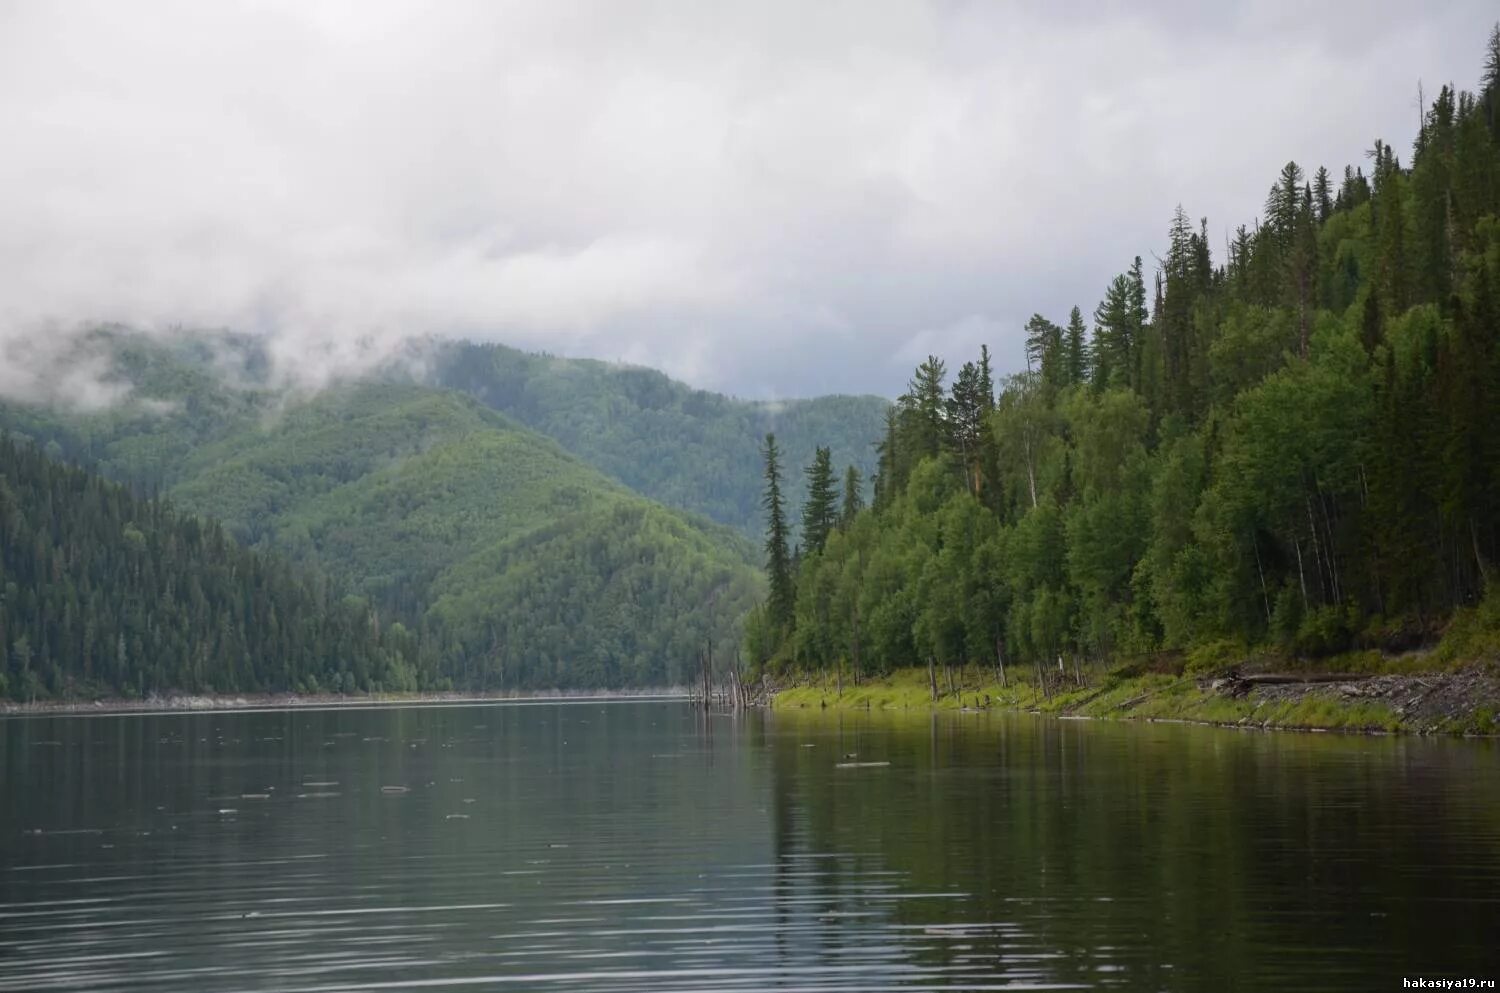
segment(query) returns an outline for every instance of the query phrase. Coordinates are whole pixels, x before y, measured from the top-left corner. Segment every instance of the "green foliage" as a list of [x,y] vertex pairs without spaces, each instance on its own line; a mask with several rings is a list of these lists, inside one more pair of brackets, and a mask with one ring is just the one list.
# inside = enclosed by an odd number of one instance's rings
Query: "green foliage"
[[872,396],[830,396],[804,400],[751,402],[693,389],[652,370],[602,362],[529,354],[502,346],[466,344],[443,345],[435,357],[435,383],[469,393],[488,406],[552,438],[569,451],[638,492],[669,506],[699,514],[754,537],[765,525],[761,510],[760,447],[765,434],[775,432],[788,466],[803,466],[813,461],[818,446],[826,446],[835,465],[856,465],[866,477],[874,471],[874,444],[880,436],[888,401]]
[[792,626],[795,595],[792,572],[792,559],[788,546],[788,530],[781,487],[781,465],[779,452],[774,434],[767,434],[763,451],[764,465],[765,491],[762,502],[766,515],[766,571],[769,582],[769,592],[767,604],[767,620],[784,634],[790,632]]
[[1438,662],[1451,662],[1477,658],[1500,661],[1500,589],[1492,583],[1477,605],[1460,609],[1455,612],[1435,653]]
[[831,533],[838,523],[838,503],[839,493],[833,473],[830,449],[821,447],[816,450],[813,462],[806,467],[807,493],[802,512],[802,541],[804,553],[815,554],[822,551]]
[[780,653],[817,669],[853,661],[856,674],[878,675],[904,666],[1020,663],[1040,676],[1068,657],[1127,660],[1185,651],[1195,671],[1266,651],[1325,658],[1368,646],[1402,649],[1431,642],[1451,616],[1444,653],[1491,654],[1495,595],[1479,600],[1500,553],[1500,155],[1492,117],[1495,69],[1490,68],[1481,98],[1444,88],[1425,117],[1409,169],[1377,141],[1370,178],[1351,168],[1336,192],[1328,172],[1287,163],[1273,183],[1261,223],[1239,227],[1220,268],[1211,260],[1204,221],[1195,229],[1180,206],[1172,217],[1150,311],[1140,257],[1105,289],[1088,347],[1077,308],[1065,329],[1037,314],[1024,327],[1027,373],[1004,382],[997,398],[975,388],[981,363],[964,363],[944,402],[944,363],[933,356],[920,366],[886,425],[874,506],[847,524],[837,555],[809,556],[801,563],[796,633]]
[[334,600],[327,579],[293,567],[283,558],[242,549],[220,527],[155,500],[143,500],[95,475],[53,461],[36,449],[0,435],[0,646],[0,688],[18,699],[96,693],[143,695],[173,691],[205,692],[280,691],[326,687],[340,690],[415,689],[436,674],[420,668],[421,644],[397,629],[382,631],[367,607]]
[[690,682],[703,652],[727,659],[738,646],[741,619],[764,591],[757,575],[737,559],[726,557],[716,536],[642,499],[612,501],[602,511],[582,510],[468,556],[443,572],[431,587],[431,616],[460,643],[468,685],[605,687],[679,685]]
[[[385,687],[448,680],[465,687],[641,685],[677,681],[713,643],[722,665],[739,639],[739,622],[760,586],[748,541],[731,530],[661,508],[627,490],[548,440],[461,394],[402,381],[350,383],[302,400],[252,386],[238,393],[210,370],[190,366],[174,375],[152,373],[137,385],[132,404],[163,408],[156,421],[121,410],[85,415],[29,410],[5,411],[6,418],[58,443],[68,453],[142,484],[161,484],[179,508],[221,520],[232,538],[333,576],[364,609],[405,623],[424,654],[380,678]],[[228,413],[201,422],[176,412],[198,400],[172,398],[171,392],[201,375],[232,399],[221,405]],[[115,335],[113,344],[152,356],[149,368],[171,369],[194,358]],[[130,453],[147,437],[164,457],[142,477],[132,477]]]
[[865,507],[862,475],[856,466],[850,465],[846,470],[843,483],[842,498],[838,523],[840,527],[847,527]]

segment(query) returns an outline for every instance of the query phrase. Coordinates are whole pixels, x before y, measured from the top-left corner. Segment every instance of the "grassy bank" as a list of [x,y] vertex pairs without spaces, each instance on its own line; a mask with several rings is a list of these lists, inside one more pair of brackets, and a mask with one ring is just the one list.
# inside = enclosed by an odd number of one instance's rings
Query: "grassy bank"
[[1365,657],[1347,657],[1324,665],[1325,673],[1347,673],[1350,678],[1334,682],[1253,685],[1212,672],[1085,673],[1083,687],[1070,678],[1041,692],[1031,674],[1017,673],[1002,688],[993,671],[955,670],[953,693],[939,671],[939,696],[934,702],[926,669],[906,669],[856,686],[845,680],[841,694],[832,678],[807,679],[785,685],[771,697],[774,709],[988,709],[1022,711],[1070,717],[1188,721],[1243,727],[1409,733],[1500,734],[1500,667],[1491,661],[1456,665],[1431,659],[1388,660],[1382,666]]

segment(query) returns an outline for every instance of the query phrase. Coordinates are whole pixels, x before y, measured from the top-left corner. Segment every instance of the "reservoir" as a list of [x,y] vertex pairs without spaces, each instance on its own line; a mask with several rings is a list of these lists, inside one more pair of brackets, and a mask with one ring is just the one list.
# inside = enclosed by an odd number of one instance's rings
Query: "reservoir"
[[1064,721],[1009,714],[760,712],[706,715],[684,702],[597,701],[0,718],[0,990],[319,991],[385,990],[706,991],[1401,989],[1403,977],[1500,978],[1500,755],[1495,742],[1239,731],[1179,725]]

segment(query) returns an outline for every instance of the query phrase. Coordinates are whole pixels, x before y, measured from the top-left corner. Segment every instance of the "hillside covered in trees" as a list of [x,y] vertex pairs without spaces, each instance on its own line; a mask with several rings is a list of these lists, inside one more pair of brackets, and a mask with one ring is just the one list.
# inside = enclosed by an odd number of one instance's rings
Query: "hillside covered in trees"
[[255,351],[214,342],[211,362],[201,340],[164,345],[129,336],[103,336],[131,390],[127,399],[93,412],[10,406],[2,420],[53,454],[139,486],[159,488],[181,510],[222,522],[231,538],[326,574],[384,620],[399,621],[439,653],[441,676],[464,688],[656,685],[684,682],[710,644],[732,652],[743,616],[760,591],[751,543],[732,530],[669,510],[633,493],[534,432],[458,393],[406,381],[368,380],[329,388],[308,399],[272,391],[255,369]]
[[0,434],[0,695],[23,701],[53,695],[120,694],[141,695],[170,690],[209,692],[411,690],[435,684],[438,659],[401,625],[380,626],[363,603],[340,599],[326,580],[292,567],[284,558],[243,549],[219,527],[157,501],[140,499],[121,486],[49,459],[36,449]]
[[462,684],[568,686],[658,685],[680,681],[709,642],[731,646],[738,621],[760,588],[747,541],[727,529],[673,513],[626,490],[540,436],[458,394],[411,385],[369,383],[334,389],[289,409],[274,424],[202,446],[183,464],[184,479],[168,491],[186,507],[222,518],[236,535],[325,569],[395,616],[439,624],[452,641]]
[[1153,273],[1138,256],[1107,288],[1090,321],[1078,307],[1061,321],[1037,314],[1026,326],[1028,372],[995,384],[986,352],[952,376],[937,357],[921,364],[887,422],[870,509],[841,517],[793,563],[781,503],[797,469],[768,451],[770,597],[748,624],[748,653],[759,662],[869,674],[915,663],[1052,666],[1062,657],[1110,659],[1182,648],[1229,660],[1258,645],[1307,656],[1365,647],[1399,650],[1430,642],[1450,617],[1482,600],[1500,552],[1500,34],[1492,33],[1479,94],[1444,87],[1426,112],[1407,166],[1390,145],[1376,140],[1365,164],[1334,174],[1288,162],[1271,187],[1260,222],[1236,229],[1224,257],[1215,258],[1207,226],[1179,207],[1168,226],[1166,253]]
[[866,477],[873,471],[875,448],[890,401],[874,396],[828,396],[780,401],[746,401],[689,387],[651,369],[526,353],[500,345],[457,343],[437,347],[433,381],[471,394],[489,406],[558,441],[565,448],[644,495],[672,507],[697,513],[753,536],[761,529],[758,445],[766,433],[774,431],[792,460],[811,461],[818,446],[826,444],[839,464],[855,464]]

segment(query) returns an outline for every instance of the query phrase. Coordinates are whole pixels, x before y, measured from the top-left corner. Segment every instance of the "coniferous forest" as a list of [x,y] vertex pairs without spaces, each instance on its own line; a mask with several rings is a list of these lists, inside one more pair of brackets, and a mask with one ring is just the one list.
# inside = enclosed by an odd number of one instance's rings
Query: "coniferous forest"
[[1271,184],[1259,222],[1239,226],[1223,247],[1181,206],[1168,222],[1165,255],[1155,265],[1137,256],[1107,287],[1092,314],[1034,315],[1026,326],[1026,372],[996,382],[988,350],[952,371],[936,356],[919,365],[887,421],[869,509],[851,484],[836,515],[825,464],[807,467],[809,504],[837,521],[790,546],[785,507],[802,474],[766,444],[769,597],[747,623],[747,652],[756,662],[862,675],[914,664],[1055,667],[1061,660],[1114,660],[1182,649],[1226,659],[1258,646],[1306,658],[1371,647],[1394,652],[1432,642],[1456,612],[1480,606],[1500,555],[1500,31],[1490,34],[1479,92],[1444,87],[1427,109],[1409,157],[1377,140],[1361,163],[1338,172],[1289,161]]
[[1017,989],[1204,991],[1492,989],[1500,959],[1500,29],[1496,0],[1427,5],[1032,4],[899,0],[870,3],[74,3],[0,1],[0,990],[474,990],[896,993]]
[[[312,579],[318,607],[381,619],[413,668],[398,680],[355,662],[259,669],[248,679],[233,660],[220,672],[215,640],[190,631],[159,661],[149,637],[112,682],[96,683],[92,667],[74,683],[68,660],[59,658],[58,678],[27,684],[15,658],[8,669],[11,695],[195,691],[201,689],[352,690],[451,687],[463,690],[674,685],[684,681],[713,644],[723,657],[737,641],[740,620],[760,593],[749,542],[736,532],[652,503],[561,450],[556,444],[454,392],[408,383],[366,382],[329,390],[266,414],[276,399],[219,389],[203,371],[154,355],[175,385],[158,398],[174,405],[166,415],[115,408],[90,417],[34,408],[0,409],[0,420],[42,445],[41,453],[100,469],[136,489],[160,488],[172,506],[223,529],[224,539]],[[23,508],[61,544],[79,541],[72,518],[54,518],[44,503]],[[60,623],[58,612],[45,604],[24,607],[29,623]],[[64,558],[56,574],[77,585],[77,562]],[[127,591],[95,582],[95,595],[118,600]],[[205,659],[201,673],[170,661],[183,655]],[[185,580],[163,567],[159,578],[186,592]],[[143,624],[159,623],[154,610],[142,610]],[[225,409],[216,419],[203,413],[212,403]]]
[[52,460],[33,447],[0,434],[0,692],[24,701],[52,695],[114,694],[147,695],[168,690],[206,692],[415,690],[434,675],[418,676],[423,654],[416,638],[397,625],[382,628],[366,607],[336,599],[327,580],[295,570],[283,559],[241,548],[220,526],[177,511],[160,500],[137,498],[122,486]]
[[[127,398],[95,411],[0,405],[0,422],[20,436],[6,444],[1,692],[13,696],[220,690],[666,685],[691,679],[705,657],[744,665],[874,674],[913,664],[1083,665],[1193,652],[1212,661],[1263,649],[1308,659],[1364,648],[1394,653],[1435,643],[1461,610],[1494,620],[1500,598],[1486,595],[1500,541],[1500,33],[1494,33],[1478,93],[1441,88],[1406,159],[1381,140],[1341,173],[1288,162],[1270,186],[1262,216],[1221,240],[1181,206],[1167,222],[1164,255],[1132,258],[1094,306],[1027,321],[1023,373],[1003,376],[988,349],[953,369],[930,356],[878,426],[876,398],[851,396],[762,406],[690,389],[649,371],[459,343],[440,346],[426,378],[388,370],[299,399],[278,394],[253,338],[209,333],[166,343],[107,327],[79,341],[80,357],[105,361]],[[750,446],[771,427],[764,450],[765,586],[741,535],[751,512]],[[128,488],[64,467],[65,459]]]

